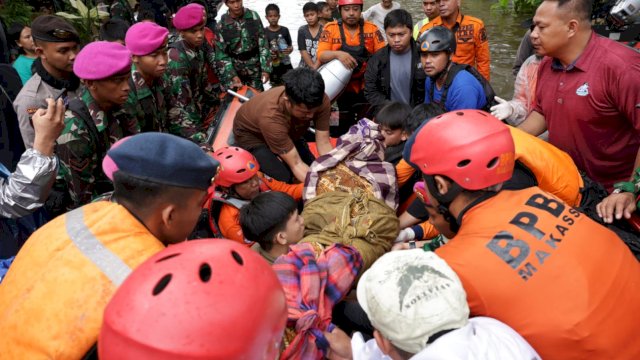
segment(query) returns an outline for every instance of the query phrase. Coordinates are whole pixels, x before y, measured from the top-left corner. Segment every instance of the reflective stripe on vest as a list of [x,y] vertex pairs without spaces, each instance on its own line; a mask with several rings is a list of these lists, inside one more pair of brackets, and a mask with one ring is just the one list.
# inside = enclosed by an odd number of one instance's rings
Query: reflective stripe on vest
[[85,256],[100,269],[101,272],[109,278],[114,285],[119,286],[127,277],[131,272],[131,268],[127,265],[116,255],[104,246],[94,235],[84,223],[83,214],[83,208],[79,208],[65,214],[66,230],[71,240],[81,252]]
[[215,191],[215,194],[213,198],[213,201],[217,201],[222,203],[231,205],[235,208],[240,209],[250,202],[251,201],[239,199],[231,197],[227,197],[224,193],[217,191]]

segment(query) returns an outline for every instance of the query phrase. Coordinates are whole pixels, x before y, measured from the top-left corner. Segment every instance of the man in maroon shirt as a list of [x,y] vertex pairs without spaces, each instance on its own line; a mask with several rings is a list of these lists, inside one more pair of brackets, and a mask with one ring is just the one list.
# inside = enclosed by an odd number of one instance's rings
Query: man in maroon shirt
[[[590,20],[592,0],[544,0],[538,8],[534,17],[534,29],[530,35],[536,54],[546,56],[540,65],[535,108],[520,128],[536,136],[548,129],[550,142],[570,154],[577,166],[593,179],[603,184],[611,192],[614,183],[629,180],[635,167],[640,166],[638,151],[640,147],[640,65],[640,54],[625,46],[595,34],[592,30]],[[635,208],[633,193],[618,193],[608,198],[609,205],[602,216],[610,219],[614,211],[618,220],[624,212],[627,218]]]

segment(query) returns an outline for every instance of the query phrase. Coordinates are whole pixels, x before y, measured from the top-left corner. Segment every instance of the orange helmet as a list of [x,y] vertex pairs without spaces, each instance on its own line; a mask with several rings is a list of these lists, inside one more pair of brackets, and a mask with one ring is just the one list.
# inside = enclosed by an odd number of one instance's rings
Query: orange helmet
[[287,317],[287,310],[285,294],[273,270],[257,253],[234,241],[217,239],[208,239],[185,242],[170,246],[152,257],[137,268],[122,284],[105,309],[104,319],[98,342],[99,359],[180,359],[274,359],[278,353]]
[[260,167],[254,156],[246,150],[236,147],[224,147],[213,152],[212,155],[220,164],[218,173],[214,180],[214,184],[218,186],[227,187],[244,182],[248,180],[258,173]]

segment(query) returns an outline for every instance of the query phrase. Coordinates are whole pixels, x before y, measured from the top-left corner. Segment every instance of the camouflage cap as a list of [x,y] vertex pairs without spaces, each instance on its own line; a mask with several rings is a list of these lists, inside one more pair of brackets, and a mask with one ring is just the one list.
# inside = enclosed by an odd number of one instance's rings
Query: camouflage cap
[[68,22],[59,16],[51,15],[41,15],[34,20],[31,25],[32,37],[37,40],[48,42],[79,42],[79,35],[75,28]]

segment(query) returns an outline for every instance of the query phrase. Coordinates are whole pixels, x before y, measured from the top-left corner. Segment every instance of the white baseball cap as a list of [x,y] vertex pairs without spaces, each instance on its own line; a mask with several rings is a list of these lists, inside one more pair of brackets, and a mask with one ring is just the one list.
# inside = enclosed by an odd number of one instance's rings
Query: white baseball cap
[[468,321],[469,311],[465,292],[459,278],[446,262],[433,252],[426,252],[421,249],[394,251],[386,254],[377,260],[363,275],[357,287],[357,295],[358,301],[368,316],[374,328],[401,350],[416,354],[426,347],[431,336],[441,331],[457,329],[466,325]]

